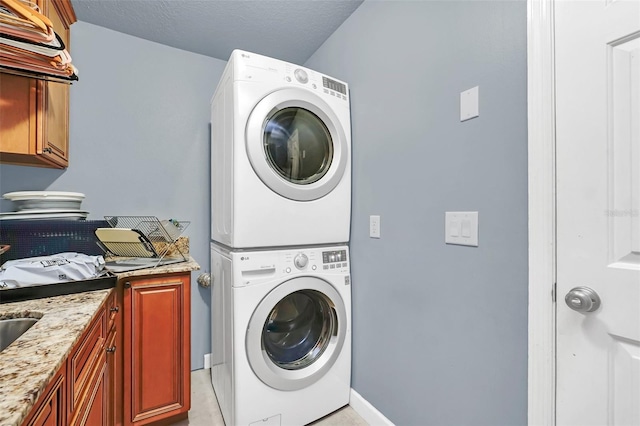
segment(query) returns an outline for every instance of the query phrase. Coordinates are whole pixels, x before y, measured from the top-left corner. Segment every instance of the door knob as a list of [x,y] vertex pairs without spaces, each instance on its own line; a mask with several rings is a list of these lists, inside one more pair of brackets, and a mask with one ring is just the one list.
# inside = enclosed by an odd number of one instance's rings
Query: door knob
[[583,313],[593,312],[599,308],[601,304],[601,301],[597,293],[592,289],[588,287],[575,287],[569,291],[565,297],[566,304],[572,309],[578,312]]

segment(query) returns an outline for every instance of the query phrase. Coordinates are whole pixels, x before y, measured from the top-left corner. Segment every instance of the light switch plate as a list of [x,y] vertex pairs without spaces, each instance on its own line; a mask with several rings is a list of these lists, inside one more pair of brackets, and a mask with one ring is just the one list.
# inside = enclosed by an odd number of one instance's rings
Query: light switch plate
[[478,212],[445,212],[445,243],[450,244],[470,246],[478,246]]
[[479,116],[479,86],[477,86],[460,93],[460,121],[465,121]]
[[378,215],[371,215],[370,218],[370,237],[373,238],[380,238],[380,216]]
[[204,369],[210,369],[211,367],[211,353],[206,353],[208,354],[204,354]]

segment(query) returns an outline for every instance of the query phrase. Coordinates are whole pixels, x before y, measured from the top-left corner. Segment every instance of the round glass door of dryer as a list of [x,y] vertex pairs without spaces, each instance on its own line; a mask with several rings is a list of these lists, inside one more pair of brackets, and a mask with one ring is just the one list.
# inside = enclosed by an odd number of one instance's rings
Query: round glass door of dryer
[[273,170],[282,178],[292,183],[304,185],[318,181],[326,174],[330,167],[333,157],[333,142],[329,131],[323,121],[312,112],[300,107],[290,107],[275,111],[266,119],[264,134],[264,144],[265,154]]
[[287,88],[270,93],[259,101],[252,111],[247,122],[246,133],[246,149],[249,160],[256,174],[265,185],[280,196],[297,201],[309,201],[321,198],[329,193],[340,183],[347,167],[349,150],[347,136],[337,116],[329,105],[313,92],[298,88]]
[[248,358],[252,369],[259,379],[271,387],[282,390],[294,390],[306,387],[320,379],[334,364],[344,344],[347,327],[347,317],[342,299],[333,286],[321,279],[310,277],[299,277],[283,283],[266,296],[254,312],[250,321],[246,344]]

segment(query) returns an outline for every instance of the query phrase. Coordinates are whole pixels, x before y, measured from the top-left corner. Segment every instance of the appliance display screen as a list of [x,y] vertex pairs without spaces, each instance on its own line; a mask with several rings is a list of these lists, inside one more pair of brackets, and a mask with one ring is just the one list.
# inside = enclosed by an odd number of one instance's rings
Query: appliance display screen
[[322,253],[323,259],[323,263],[329,263],[346,262],[347,260],[347,255],[346,250],[339,250],[335,251],[327,251]]
[[323,86],[328,89],[333,90],[342,94],[346,95],[346,86],[343,84],[334,80],[330,79],[326,77],[323,77]]

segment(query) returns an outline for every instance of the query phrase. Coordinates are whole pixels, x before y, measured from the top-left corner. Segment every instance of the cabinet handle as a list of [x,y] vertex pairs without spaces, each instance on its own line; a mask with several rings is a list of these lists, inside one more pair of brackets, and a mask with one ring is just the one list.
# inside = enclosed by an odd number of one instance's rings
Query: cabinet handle
[[131,287],[131,283],[128,281],[124,283],[124,288],[129,288]]
[[43,152],[47,153],[51,153],[53,152],[52,148],[46,147],[48,148],[45,148],[44,147]]
[[110,312],[116,312],[116,314],[119,310],[119,307],[117,306],[115,307],[110,308]]
[[113,347],[109,347],[105,349],[107,353],[114,353],[116,350],[116,346],[111,346]]

